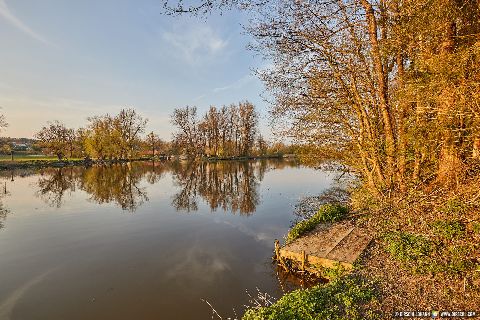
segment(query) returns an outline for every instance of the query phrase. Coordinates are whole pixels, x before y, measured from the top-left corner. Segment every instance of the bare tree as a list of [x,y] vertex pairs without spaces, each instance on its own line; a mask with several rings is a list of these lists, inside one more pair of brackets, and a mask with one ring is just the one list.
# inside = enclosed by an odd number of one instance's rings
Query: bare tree
[[179,108],[175,109],[171,117],[172,124],[178,127],[179,131],[174,134],[174,139],[178,145],[180,145],[182,149],[185,153],[191,157],[195,157],[198,153],[199,131],[198,127],[199,125],[197,118],[197,108],[188,106],[184,108]]
[[155,151],[160,152],[165,143],[159,138],[159,136],[152,131],[152,132],[149,133],[146,138],[146,142],[152,152],[152,157],[155,157]]
[[196,108],[187,107],[182,109],[176,109],[172,115],[172,124],[176,125],[179,130],[174,136],[177,145],[181,146],[185,153],[191,157],[195,157],[201,155],[229,157],[236,156],[250,156],[255,143],[256,137],[258,130],[258,115],[253,104],[247,102],[243,102],[236,105],[232,105],[228,107],[223,107],[219,110],[212,106],[204,116],[202,121],[197,120],[196,113]]
[[6,128],[7,126],[8,128],[8,122],[7,124],[6,119],[4,115],[2,114],[0,114],[0,131]]
[[[163,1],[167,14],[208,14],[215,10],[241,9],[251,13],[251,22],[246,29],[256,38],[250,47],[257,50],[272,62],[272,67],[258,72],[275,100],[271,111],[275,120],[287,120],[288,125],[285,133],[304,146],[303,153],[313,160],[340,160],[359,175],[376,195],[386,195],[394,188],[404,192],[408,187],[433,178],[440,182],[457,181],[464,175],[470,163],[480,158],[480,133],[478,71],[478,35],[480,31],[480,9],[476,0],[458,1],[427,0],[415,1],[356,0],[336,1],[281,1],[203,0],[187,4],[182,1]],[[242,135],[234,124],[232,131],[235,153],[237,153]],[[234,113],[228,113],[236,121]]]

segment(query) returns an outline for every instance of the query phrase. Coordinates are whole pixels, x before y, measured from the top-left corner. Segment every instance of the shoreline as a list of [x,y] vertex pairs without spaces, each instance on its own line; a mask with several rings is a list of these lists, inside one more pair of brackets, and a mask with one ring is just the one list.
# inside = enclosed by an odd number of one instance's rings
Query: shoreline
[[[432,316],[436,310],[465,310],[478,317],[477,305],[480,300],[480,273],[479,245],[480,233],[478,178],[474,178],[461,189],[452,191],[448,188],[430,190],[427,194],[412,195],[407,199],[398,197],[373,203],[362,193],[363,189],[354,190],[348,197],[314,196],[305,198],[297,204],[295,213],[300,218],[289,230],[285,236],[285,241],[313,229],[321,209],[314,208],[330,203],[342,203],[350,208],[350,212],[337,221],[350,221],[370,234],[373,238],[354,263],[350,273],[339,267],[322,269],[328,282],[284,293],[278,300],[263,306],[251,306],[242,319],[251,320],[277,318],[286,313],[296,318],[343,319],[394,319],[396,314],[406,310],[423,310]],[[288,264],[277,259],[275,263],[292,275],[308,279],[309,275],[293,264]],[[419,210],[429,210],[429,221],[424,222]],[[332,303],[329,299],[335,299],[339,291],[343,298]],[[473,199],[477,202],[465,200]],[[339,285],[342,289],[337,291]]]
[[140,161],[145,161],[150,159],[139,158],[137,159],[130,159],[108,160],[88,160],[84,159],[66,160],[33,160],[11,161],[0,161],[0,171],[7,170],[21,169],[34,168],[45,168],[50,167],[59,168],[77,166],[81,166],[88,167],[94,165],[107,165]]
[[122,159],[110,160],[88,159],[58,160],[57,159],[41,160],[34,159],[30,160],[13,160],[15,161],[8,160],[0,161],[0,171],[19,169],[38,168],[45,168],[50,167],[59,168],[77,166],[81,166],[88,167],[94,165],[106,165],[121,164],[142,161],[197,161],[195,160],[212,162],[221,161],[243,161],[250,160],[273,159],[295,158],[294,156],[288,155],[267,155],[263,156],[257,156],[235,157],[223,158],[215,157],[196,159],[183,159],[180,157],[176,156],[153,158],[144,158]]

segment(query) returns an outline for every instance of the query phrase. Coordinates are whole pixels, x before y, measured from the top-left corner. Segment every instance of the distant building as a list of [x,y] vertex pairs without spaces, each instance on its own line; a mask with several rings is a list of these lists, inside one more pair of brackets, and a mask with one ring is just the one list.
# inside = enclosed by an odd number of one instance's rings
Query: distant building
[[24,143],[19,143],[13,142],[12,145],[12,149],[15,151],[25,151],[29,150],[30,146]]

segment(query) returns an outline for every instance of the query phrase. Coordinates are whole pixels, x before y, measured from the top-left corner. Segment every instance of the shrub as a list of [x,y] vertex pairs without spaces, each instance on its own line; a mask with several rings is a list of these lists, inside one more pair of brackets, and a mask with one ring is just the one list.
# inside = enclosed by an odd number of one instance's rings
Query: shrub
[[450,246],[446,248],[444,255],[448,257],[446,263],[444,267],[445,271],[452,274],[457,274],[467,272],[475,268],[474,262],[470,259],[474,254],[475,250],[474,246],[470,245],[456,245],[454,246]]
[[376,291],[373,285],[363,279],[352,276],[345,276],[323,285],[317,285],[308,289],[300,289],[286,294],[273,304],[271,306],[251,309],[247,310],[242,320],[275,320],[300,319],[304,320],[315,319],[319,320],[324,319],[334,320],[341,319],[367,319],[372,317],[372,315],[364,312],[363,307],[368,303],[376,298]]
[[348,210],[346,207],[336,204],[328,204],[321,206],[317,213],[310,218],[299,222],[291,229],[287,235],[286,240],[286,244],[290,243],[302,235],[308,232],[313,230],[319,223],[333,222],[341,220],[348,214]]

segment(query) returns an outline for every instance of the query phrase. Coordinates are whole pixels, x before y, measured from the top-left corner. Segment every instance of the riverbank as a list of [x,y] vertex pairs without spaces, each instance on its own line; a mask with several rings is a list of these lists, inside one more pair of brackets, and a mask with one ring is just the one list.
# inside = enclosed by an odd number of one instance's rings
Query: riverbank
[[185,156],[178,156],[178,155],[168,157],[171,159],[185,161],[207,161],[211,162],[222,161],[243,161],[250,160],[273,159],[289,159],[296,158],[296,155],[292,154],[268,154],[270,155],[242,156],[221,157],[209,156],[205,156],[194,158],[189,157]]
[[[350,194],[348,205],[351,213],[341,219],[350,219],[373,236],[373,240],[356,262],[351,274],[329,270],[330,283],[324,285],[320,284],[309,289],[302,289],[287,293],[276,302],[267,306],[248,309],[243,319],[394,319],[396,312],[409,311],[425,311],[431,316],[435,310],[447,312],[462,311],[479,314],[480,296],[480,178],[476,177],[455,188],[433,186],[401,196],[375,201],[364,189],[356,189]],[[296,206],[303,218],[291,230],[285,239],[298,236],[299,230],[312,230],[316,212],[310,208],[322,206],[324,197],[310,197]],[[339,285],[344,291],[336,291]]]
[[[140,161],[162,161],[166,160],[177,161],[195,161],[187,158],[183,158],[176,156],[170,156],[168,157],[154,157],[156,158],[149,157],[129,159],[104,160],[96,159],[73,159],[59,160],[54,158],[42,157],[37,159],[29,157],[18,158],[12,161],[6,159],[0,160],[0,170],[28,169],[35,168],[55,167],[62,168],[60,167],[80,166],[103,165],[107,165]],[[291,159],[296,157],[293,155],[289,155],[278,154],[274,155],[255,156],[235,157],[206,157],[199,160],[204,161],[213,162],[220,161],[242,161],[268,159]]]
[[297,157],[293,154],[272,154],[270,155],[249,156],[227,157],[206,157],[202,158],[202,160],[209,161],[239,161],[250,160],[271,159],[296,158],[294,157]]
[[84,166],[86,167],[94,165],[108,165],[112,164],[125,163],[137,161],[144,161],[150,159],[142,158],[136,158],[134,159],[103,160],[81,159],[70,159],[66,160],[48,159],[26,159],[10,161],[0,161],[0,170],[10,170],[21,169],[38,168],[55,167],[62,168],[60,167],[80,166]]

